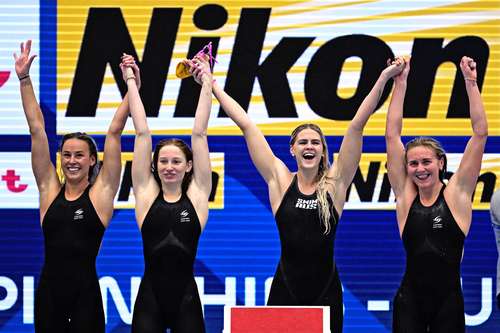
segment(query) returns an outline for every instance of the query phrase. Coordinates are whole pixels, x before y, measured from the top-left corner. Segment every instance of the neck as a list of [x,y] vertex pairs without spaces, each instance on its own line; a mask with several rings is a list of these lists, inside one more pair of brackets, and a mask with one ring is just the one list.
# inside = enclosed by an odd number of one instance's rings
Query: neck
[[85,190],[89,184],[88,180],[86,178],[84,181],[80,181],[76,183],[74,182],[70,182],[66,181],[65,186],[65,197],[70,200],[73,199],[78,198]]
[[423,204],[431,204],[435,201],[441,190],[442,186],[444,186],[441,182],[437,182],[434,186],[427,188],[423,189],[419,189],[419,193],[420,199]]
[[182,188],[181,184],[164,184],[163,182],[162,187],[163,196],[166,201],[176,201],[181,197],[182,193]]
[[299,188],[300,191],[305,194],[311,194],[315,192],[316,191],[317,183],[316,179],[317,173],[317,169],[313,170],[299,170],[297,173],[297,177]]

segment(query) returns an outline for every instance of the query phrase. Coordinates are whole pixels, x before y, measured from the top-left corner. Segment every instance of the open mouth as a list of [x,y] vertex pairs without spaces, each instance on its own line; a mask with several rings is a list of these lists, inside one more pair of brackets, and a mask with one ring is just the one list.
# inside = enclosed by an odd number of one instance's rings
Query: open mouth
[[311,160],[314,159],[315,155],[314,153],[307,152],[303,154],[303,158],[307,160]]
[[430,177],[430,174],[429,173],[425,173],[425,174],[416,175],[416,178],[420,180],[425,180]]

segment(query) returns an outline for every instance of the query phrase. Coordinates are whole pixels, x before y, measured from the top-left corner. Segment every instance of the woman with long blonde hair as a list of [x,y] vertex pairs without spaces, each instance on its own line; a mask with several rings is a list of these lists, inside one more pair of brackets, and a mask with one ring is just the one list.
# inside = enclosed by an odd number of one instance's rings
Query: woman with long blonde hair
[[391,78],[401,72],[403,65],[400,60],[384,69],[370,92],[360,106],[349,126],[342,142],[337,161],[330,166],[325,138],[320,128],[313,124],[302,124],[292,132],[290,143],[290,152],[297,162],[297,172],[291,172],[283,162],[275,156],[262,133],[236,101],[232,98],[215,82],[213,86],[213,92],[227,114],[243,132],[253,162],[268,185],[270,203],[279,231],[281,243],[281,258],[274,277],[267,305],[324,305],[331,306],[331,331],[338,333],[342,331],[343,315],[342,291],[339,276],[334,260],[334,239],[337,225],[343,210],[347,189],[351,183],[357,169],[361,157],[363,128],[376,108],[386,84]]

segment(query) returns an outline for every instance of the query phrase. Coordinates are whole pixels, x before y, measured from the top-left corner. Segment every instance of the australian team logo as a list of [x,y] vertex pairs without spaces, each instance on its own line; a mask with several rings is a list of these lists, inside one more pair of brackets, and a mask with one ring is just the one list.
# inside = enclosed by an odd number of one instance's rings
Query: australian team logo
[[73,219],[74,221],[78,221],[84,219],[84,215],[83,214],[84,212],[82,208],[79,209],[74,212],[74,216]]
[[435,229],[441,229],[443,228],[442,219],[440,216],[436,216],[433,220],[433,223],[432,228]]
[[189,212],[187,210],[183,210],[180,214],[180,222],[183,223],[190,222]]

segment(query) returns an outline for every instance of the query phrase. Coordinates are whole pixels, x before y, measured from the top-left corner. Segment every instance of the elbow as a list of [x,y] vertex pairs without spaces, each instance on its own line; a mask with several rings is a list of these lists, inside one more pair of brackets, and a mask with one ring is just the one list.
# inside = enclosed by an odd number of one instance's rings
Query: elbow
[[480,138],[486,138],[488,135],[488,124],[485,118],[483,118],[478,121],[472,122],[472,125],[473,135]]
[[31,136],[37,136],[41,135],[45,133],[45,130],[43,126],[41,125],[34,125],[36,126],[31,126],[29,127],[29,131]]
[[192,135],[192,137],[200,137],[202,138],[207,137],[207,131],[208,130],[204,129],[193,128]]
[[137,130],[136,128],[136,133],[134,134],[138,137],[147,137],[151,136],[151,134],[150,130],[146,128],[147,129],[139,129]]
[[385,136],[386,143],[387,142],[392,142],[400,140],[400,134],[398,133],[393,132],[389,131],[386,131]]
[[121,128],[117,126],[111,126],[108,130],[108,135],[113,136],[120,136],[122,134],[123,128]]
[[488,136],[488,129],[487,125],[483,126],[482,126],[476,129],[474,129],[474,135],[479,138],[486,140],[486,139]]

